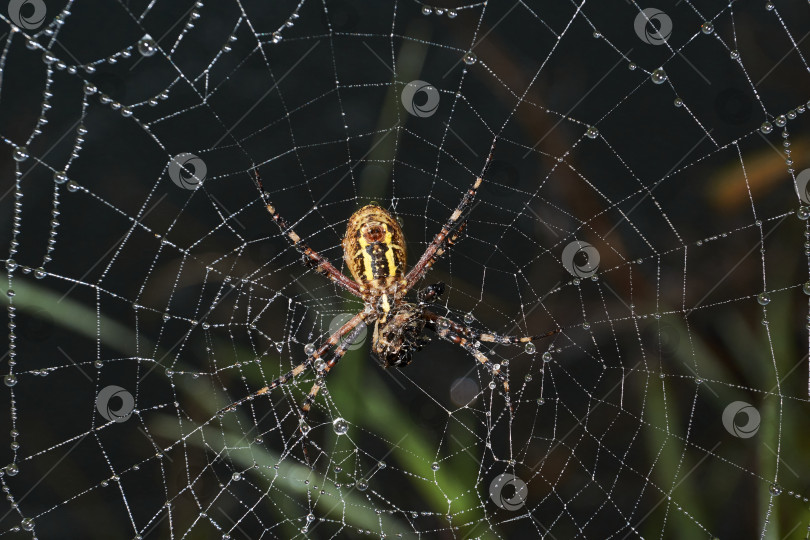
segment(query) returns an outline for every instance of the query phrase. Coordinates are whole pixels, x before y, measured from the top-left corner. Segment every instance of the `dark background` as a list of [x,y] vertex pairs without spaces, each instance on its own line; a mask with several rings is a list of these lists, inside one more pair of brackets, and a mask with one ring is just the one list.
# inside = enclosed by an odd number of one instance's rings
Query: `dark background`
[[[299,9],[296,2],[156,2],[142,18],[147,2],[76,2],[59,30],[47,35],[63,5],[50,1],[42,27],[12,34],[6,11],[0,111],[3,245],[15,248],[7,287],[15,291],[7,355],[18,384],[5,388],[7,444],[3,461],[20,469],[0,477],[7,498],[0,529],[11,532],[29,517],[39,538],[169,538],[391,537],[528,537],[804,538],[808,527],[807,402],[807,231],[793,177],[809,166],[806,103],[808,99],[808,5],[779,1],[771,11],[760,1],[662,3],[674,26],[666,46],[642,42],[632,24],[643,5],[631,3],[501,2],[459,10],[457,17],[424,13],[417,2],[306,1]],[[489,356],[508,361],[514,416],[464,350],[435,341],[403,371],[383,372],[368,354],[370,336],[335,368],[311,415],[307,465],[297,426],[297,408],[313,382],[310,375],[219,418],[216,412],[304,360],[304,345],[325,338],[334,319],[362,306],[305,267],[266,213],[248,171],[257,166],[278,209],[311,246],[339,264],[345,221],[360,206],[375,200],[402,219],[412,265],[478,174],[486,178],[462,239],[427,278],[449,284],[437,310],[461,321],[471,311],[477,327],[513,334],[565,330],[530,355],[518,347],[496,347]],[[591,243],[601,255],[598,279],[575,283],[560,257],[574,239]],[[199,155],[208,169],[202,189],[184,191],[170,180],[166,164],[182,151]],[[428,81],[441,93],[437,112],[423,119],[407,113],[399,97],[410,80]],[[136,410],[126,422],[108,423],[96,410],[96,395],[111,384],[132,394]],[[491,480],[502,473],[514,474],[528,485],[523,506],[515,512],[497,508],[489,494]],[[751,404],[762,417],[755,437],[737,438],[723,427],[722,412],[735,400]],[[795,118],[764,136],[759,126],[793,110]],[[161,50],[142,58],[136,43],[148,32]],[[338,416],[350,423],[349,434],[337,438],[331,427]],[[662,65],[669,79],[656,86],[649,74]],[[53,183],[70,159],[69,184]],[[13,160],[16,146],[27,146],[28,159]],[[461,59],[472,48],[478,60],[468,66]],[[290,19],[277,44],[271,36]],[[700,32],[710,18],[715,32]],[[794,164],[786,165],[785,139]],[[99,90],[86,98],[86,82]]]

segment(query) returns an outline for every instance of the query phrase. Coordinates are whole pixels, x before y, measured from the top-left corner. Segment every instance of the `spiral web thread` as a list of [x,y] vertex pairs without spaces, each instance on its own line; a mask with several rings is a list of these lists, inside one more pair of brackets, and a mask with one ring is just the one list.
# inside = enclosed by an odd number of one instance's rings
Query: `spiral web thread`
[[[350,536],[611,538],[804,537],[810,517],[804,454],[808,386],[805,323],[808,240],[807,103],[810,5],[743,1],[709,7],[683,0],[664,12],[630,1],[607,8],[595,2],[430,5],[413,2],[153,2],[47,4],[41,21],[37,2],[9,4],[0,67],[0,130],[4,153],[3,233],[7,246],[9,345],[5,355],[8,449],[0,483],[8,496],[0,530],[59,538],[68,525],[90,537],[177,538],[270,538]],[[341,240],[350,214],[374,200],[401,219],[413,264],[479,174],[485,178],[460,240],[422,283],[446,282],[448,292],[430,309],[480,330],[523,336],[562,327],[560,334],[527,348],[483,343],[476,346],[509,374],[508,397],[467,352],[435,338],[406,369],[382,371],[369,355],[370,329],[331,372],[302,433],[297,411],[315,379],[310,372],[225,414],[217,412],[290,370],[362,305],[308,267],[268,216],[250,173],[257,166],[272,202],[305,241],[343,270]]]

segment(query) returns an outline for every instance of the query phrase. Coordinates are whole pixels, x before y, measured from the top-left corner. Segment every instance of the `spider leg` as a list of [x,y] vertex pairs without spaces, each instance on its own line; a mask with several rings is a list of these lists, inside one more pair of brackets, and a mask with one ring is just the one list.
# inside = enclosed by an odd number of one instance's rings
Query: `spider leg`
[[220,414],[234,410],[245,402],[253,400],[256,397],[263,395],[293,379],[315,364],[318,359],[325,354],[328,349],[338,344],[340,338],[352,331],[369,316],[369,311],[366,310],[356,315],[335,332],[314,352],[303,362],[285,374],[275,379],[266,386],[233,403],[220,411]]
[[561,331],[561,329],[555,329],[545,333],[531,336],[505,336],[493,333],[481,333],[467,326],[463,326],[445,317],[442,317],[429,311],[425,311],[425,318],[438,324],[447,326],[453,332],[459,335],[462,335],[469,339],[501,344],[514,344],[525,343],[553,336]]
[[460,346],[468,352],[490,372],[498,381],[502,383],[506,394],[508,397],[509,387],[508,380],[501,370],[500,364],[494,363],[485,355],[471,344],[467,339],[451,331],[448,327],[440,326],[430,323],[430,328],[443,339]]
[[[408,273],[405,278],[406,282],[405,288],[403,293],[409,290],[424,277],[439,257],[448,249],[454,245],[466,226],[466,221],[461,224],[456,230],[451,232],[450,225],[451,221],[448,222],[439,234],[437,234],[420,259]],[[465,206],[463,200],[459,208]],[[469,196],[469,193],[465,197]]]
[[345,354],[350,346],[359,336],[366,327],[358,325],[347,334],[343,342],[335,349],[329,361],[322,365],[316,367],[317,375],[315,382],[301,407],[302,420],[305,420],[318,393],[323,384],[323,380],[330,371],[340,360]]
[[308,429],[306,422],[311,406],[324,382],[322,381],[329,372],[345,354],[351,344],[358,338],[364,327],[357,324],[348,334],[344,340],[334,351],[329,361],[321,365],[316,366],[316,380],[301,407],[299,429],[303,436],[301,443],[306,462],[310,463],[309,453],[307,449],[306,436]]
[[444,293],[445,285],[442,281],[429,285],[417,292],[417,302],[420,304],[427,304],[435,301]]
[[292,244],[303,256],[306,265],[314,268],[316,272],[323,274],[332,281],[344,289],[358,297],[363,298],[364,294],[359,285],[339,271],[330,261],[308,246],[277,211],[269,199],[269,194],[264,191],[260,175],[257,169],[253,169],[255,180],[266,208],[283,234],[287,236]]

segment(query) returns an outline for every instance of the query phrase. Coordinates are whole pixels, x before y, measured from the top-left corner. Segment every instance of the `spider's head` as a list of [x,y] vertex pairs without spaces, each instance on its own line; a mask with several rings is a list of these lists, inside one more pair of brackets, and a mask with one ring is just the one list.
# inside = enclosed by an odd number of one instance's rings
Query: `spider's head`
[[425,326],[425,320],[421,309],[414,305],[404,303],[395,307],[375,324],[372,351],[384,367],[403,367],[409,364],[412,359],[413,352],[420,350],[430,339],[422,333]]

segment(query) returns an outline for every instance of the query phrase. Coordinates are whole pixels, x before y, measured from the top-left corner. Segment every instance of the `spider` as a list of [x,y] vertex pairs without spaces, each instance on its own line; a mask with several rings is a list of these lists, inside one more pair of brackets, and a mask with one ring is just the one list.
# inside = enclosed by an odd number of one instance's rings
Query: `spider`
[[408,302],[405,297],[424,277],[439,257],[455,243],[467,223],[459,220],[473,201],[483,179],[478,177],[464,195],[454,211],[414,266],[406,274],[406,244],[400,224],[387,210],[373,204],[362,207],[350,217],[342,244],[345,262],[353,279],[346,276],[325,258],[308,246],[276,210],[263,186],[258,170],[252,170],[265,207],[282,232],[302,255],[305,264],[363,301],[365,307],[325,340],[319,347],[310,345],[305,348],[306,360],[268,385],[227,407],[225,411],[233,410],[244,402],[267,393],[310,369],[316,371],[316,380],[300,408],[301,429],[306,434],[306,418],[327,374],[331,371],[362,332],[364,325],[374,325],[371,351],[384,368],[403,367],[410,363],[414,352],[421,350],[431,339],[423,332],[428,329],[440,338],[460,346],[489,371],[503,386],[508,402],[509,385],[500,365],[491,361],[479,348],[481,342],[504,344],[527,343],[559,333],[559,328],[540,335],[517,337],[480,332],[430,311],[427,307],[443,294],[444,283],[435,283],[417,291],[415,302]]

